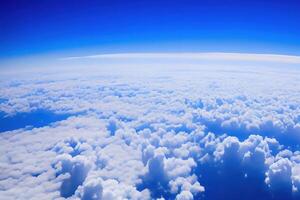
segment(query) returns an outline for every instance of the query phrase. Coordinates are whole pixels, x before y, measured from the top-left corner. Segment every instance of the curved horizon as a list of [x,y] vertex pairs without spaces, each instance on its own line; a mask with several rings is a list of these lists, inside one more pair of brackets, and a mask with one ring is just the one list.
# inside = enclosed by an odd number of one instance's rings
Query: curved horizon
[[62,60],[90,59],[105,58],[171,58],[194,59],[218,59],[223,60],[254,61],[264,61],[277,62],[296,63],[300,63],[300,56],[291,55],[283,54],[275,54],[253,53],[243,53],[221,52],[139,52],[135,53],[131,52],[129,53],[117,53],[97,54],[81,56],[74,56],[59,58]]

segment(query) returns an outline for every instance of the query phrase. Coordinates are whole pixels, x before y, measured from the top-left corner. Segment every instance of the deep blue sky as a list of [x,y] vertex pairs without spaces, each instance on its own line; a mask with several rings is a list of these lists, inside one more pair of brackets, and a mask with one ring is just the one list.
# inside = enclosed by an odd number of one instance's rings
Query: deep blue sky
[[154,0],[150,1],[140,0],[100,0],[96,1],[62,0],[1,0],[0,13],[0,57],[10,57],[61,51],[69,51],[81,49],[94,49],[100,53],[111,52],[168,51],[214,51],[237,52],[268,53],[279,53],[300,55],[300,0],[293,0],[251,0],[247,1],[223,0],[170,0]]

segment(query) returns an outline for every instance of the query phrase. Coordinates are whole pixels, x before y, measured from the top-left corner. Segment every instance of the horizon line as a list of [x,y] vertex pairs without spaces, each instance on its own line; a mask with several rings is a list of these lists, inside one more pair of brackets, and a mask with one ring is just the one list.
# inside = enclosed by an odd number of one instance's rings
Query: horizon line
[[153,59],[157,58],[162,59],[174,58],[179,59],[193,59],[197,60],[201,59],[205,60],[216,59],[220,60],[243,61],[255,61],[276,62],[280,62],[289,63],[300,64],[300,56],[291,55],[283,54],[275,54],[253,53],[238,53],[216,52],[145,52],[141,53],[115,53],[99,54],[95,54],[83,56],[73,56],[60,58],[59,60],[67,60],[90,59],[99,59],[103,58],[106,59],[110,58],[127,59],[135,59],[140,58],[149,59]]

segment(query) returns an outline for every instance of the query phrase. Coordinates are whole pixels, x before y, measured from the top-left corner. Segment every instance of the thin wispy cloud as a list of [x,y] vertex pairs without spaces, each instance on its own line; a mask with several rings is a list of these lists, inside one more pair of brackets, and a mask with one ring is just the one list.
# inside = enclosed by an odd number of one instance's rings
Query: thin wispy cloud
[[217,60],[240,61],[252,61],[271,62],[292,63],[296,63],[294,64],[300,63],[300,56],[287,55],[271,54],[261,54],[239,53],[233,53],[211,52],[205,53],[127,53],[105,54],[99,54],[83,56],[65,57],[60,60],[69,60],[92,59],[110,58],[121,59],[133,59],[138,58],[153,59],[157,58],[158,59],[182,59],[205,60]]

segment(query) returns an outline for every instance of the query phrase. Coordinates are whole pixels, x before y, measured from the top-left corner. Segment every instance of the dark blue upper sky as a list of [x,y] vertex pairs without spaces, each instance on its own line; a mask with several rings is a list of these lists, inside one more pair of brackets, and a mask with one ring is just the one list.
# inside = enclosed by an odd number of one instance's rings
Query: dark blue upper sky
[[249,1],[223,0],[156,0],[149,1],[141,0],[101,0],[95,1],[69,0],[1,0],[0,13],[0,57],[6,57],[62,51],[71,51],[81,49],[96,49],[98,53],[113,52],[178,51],[214,51],[237,52],[270,53],[280,53],[300,55],[300,0],[293,0],[253,0]]

